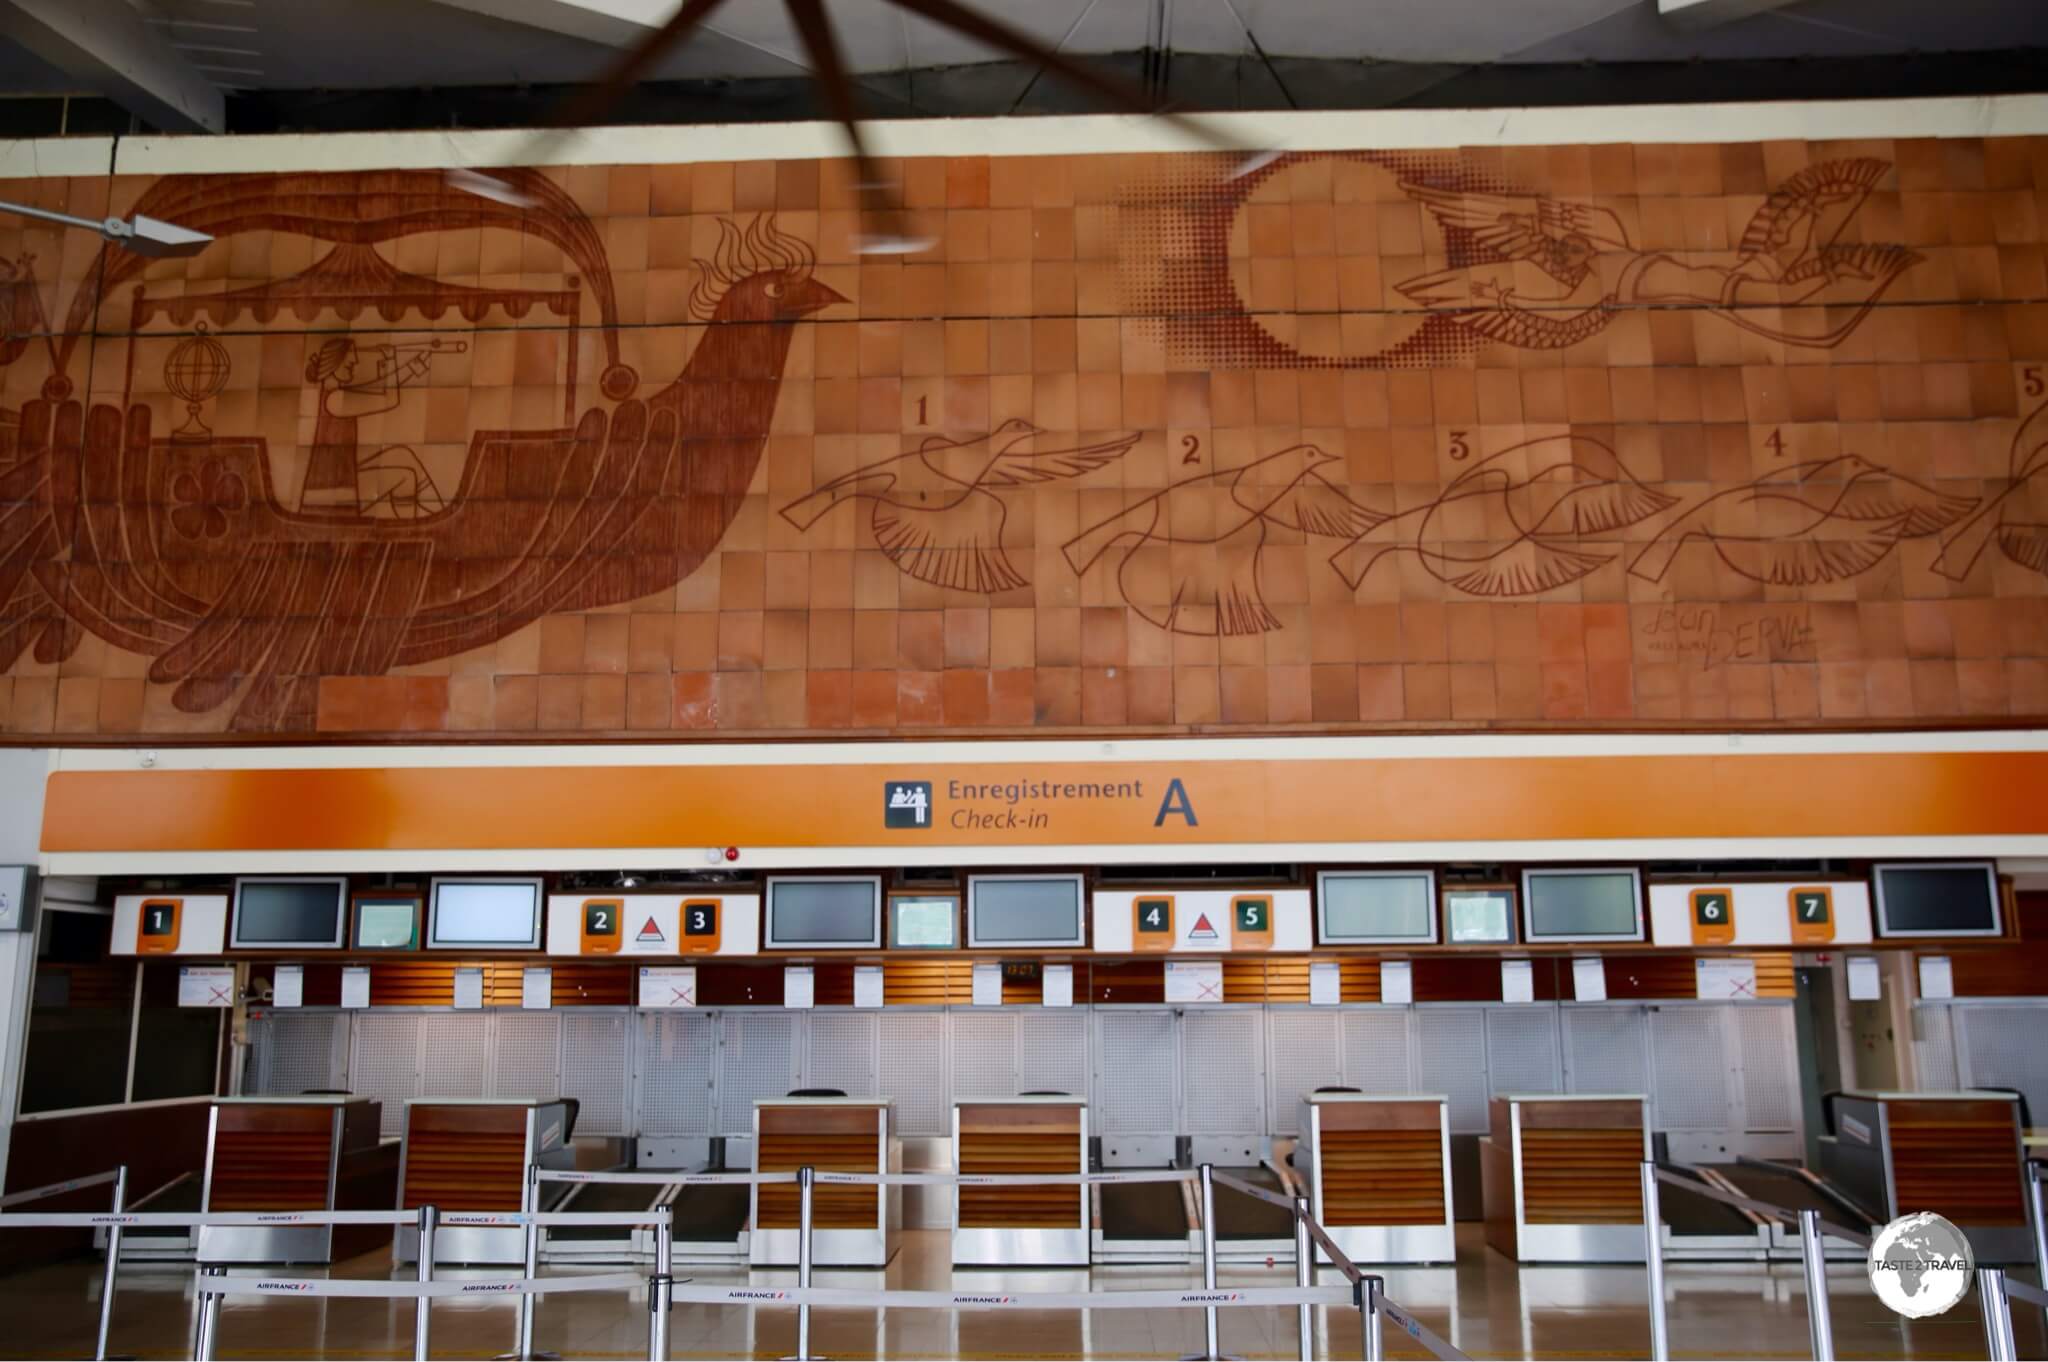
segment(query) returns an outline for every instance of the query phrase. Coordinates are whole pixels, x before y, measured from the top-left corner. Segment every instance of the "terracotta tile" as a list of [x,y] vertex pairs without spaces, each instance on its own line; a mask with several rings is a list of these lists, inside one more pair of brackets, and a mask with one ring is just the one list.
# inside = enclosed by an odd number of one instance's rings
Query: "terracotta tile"
[[1081,697],[1080,722],[1089,727],[1120,725],[1127,722],[1126,680],[1121,670],[1113,667],[1086,667],[1080,670]]
[[584,665],[584,646],[586,622],[585,617],[556,615],[544,618],[540,623],[540,643],[539,666],[542,672],[554,674],[580,673]]
[[[1626,719],[1634,713],[1634,679],[1631,661],[1625,656],[1617,661],[1590,661],[1587,670],[1589,715],[1594,718],[1609,719]],[[1592,635],[1589,629],[1589,646]]]
[[1911,715],[1922,718],[1951,717],[1962,713],[1959,678],[1956,662],[1950,660],[1921,660],[1908,662]]
[[[1406,665],[1402,669],[1403,700],[1406,718],[1413,721],[1441,721],[1452,718],[1450,668],[1443,664]],[[1361,694],[1361,711],[1363,711],[1363,694]]]
[[1543,717],[1550,719],[1579,719],[1587,716],[1590,706],[1590,690],[1587,668],[1583,662],[1544,662],[1540,672]]
[[[937,671],[945,666],[944,613],[937,610],[905,610],[896,615],[898,653],[903,667],[919,671]],[[858,624],[856,638],[858,643]]]
[[1266,673],[1264,667],[1246,666],[1225,666],[1220,669],[1219,716],[1223,723],[1246,725],[1263,723],[1268,719]]
[[[1094,668],[1122,666],[1128,661],[1128,646],[1126,612],[1122,607],[1086,607],[1080,613],[1080,659],[1084,666]],[[1041,641],[1041,656],[1045,653]]]
[[1039,727],[1072,727],[1081,723],[1081,678],[1079,668],[1070,666],[1057,667],[1040,665],[1034,671],[1034,701],[1036,721]]
[[720,671],[711,675],[710,706],[715,726],[721,730],[748,732],[759,731],[766,727],[766,710],[762,673],[750,671]]
[[761,687],[763,724],[770,729],[793,729],[805,727],[808,719],[807,674],[798,670],[781,670],[761,673]]
[[1147,682],[1162,697],[1170,695],[1172,721],[1180,724],[1207,725],[1219,722],[1222,718],[1220,670],[1212,667],[1180,667],[1167,674],[1164,669],[1138,669],[1132,673],[1131,698],[1134,720],[1138,711],[1157,712],[1157,703],[1141,704],[1139,697],[1145,688],[1139,680],[1140,673],[1148,673]]
[[809,630],[808,612],[788,610],[769,610],[762,615],[763,640],[760,666],[768,670],[799,670],[807,666],[807,642]]
[[992,725],[1005,728],[1027,728],[1035,721],[1035,674],[1031,668],[1000,668],[990,673],[989,698],[989,720]]
[[718,615],[717,668],[720,672],[760,668],[763,662],[765,625],[763,612],[758,611],[724,611]]
[[1584,608],[1580,606],[1548,603],[1537,606],[1537,624],[1542,660],[1547,664],[1568,664],[1583,667],[1587,657],[1585,633]]
[[1453,663],[1447,667],[1449,683],[1449,717],[1460,722],[1493,720],[1499,716],[1494,666],[1483,662]]
[[895,673],[897,690],[897,722],[905,727],[936,726],[944,721],[942,672],[935,670],[906,670]]
[[945,723],[950,727],[983,727],[989,722],[990,706],[989,673],[979,669],[952,669],[941,674],[941,699]]
[[1351,665],[1323,664],[1310,667],[1311,717],[1318,722],[1355,722],[1359,716],[1360,668]]
[[1036,661],[1036,623],[1033,610],[1020,608],[997,608],[988,612],[988,661],[996,668],[1030,668]]
[[1909,717],[1915,714],[1914,691],[1906,661],[1882,660],[1865,663],[1863,670],[1866,710],[1872,717],[1891,718]]
[[543,731],[567,731],[579,729],[582,725],[584,678],[572,675],[544,675],[539,680],[538,726]]
[[985,609],[949,608],[943,611],[943,632],[944,664],[946,668],[985,668],[990,664],[991,641],[990,611]]
[[580,666],[568,669],[585,672],[624,673],[628,666],[628,637],[630,617],[623,615],[594,615],[584,618],[583,655]]
[[[596,675],[581,677],[580,727],[593,731],[617,731],[626,727],[626,678],[622,675]],[[543,684],[544,704],[547,685],[554,678],[545,678]]]
[[499,676],[493,683],[492,728],[506,732],[531,731],[538,725],[539,679],[535,676]]
[[1313,710],[1312,684],[1309,665],[1273,665],[1266,669],[1267,702],[1269,721],[1276,724],[1301,724],[1311,721]]

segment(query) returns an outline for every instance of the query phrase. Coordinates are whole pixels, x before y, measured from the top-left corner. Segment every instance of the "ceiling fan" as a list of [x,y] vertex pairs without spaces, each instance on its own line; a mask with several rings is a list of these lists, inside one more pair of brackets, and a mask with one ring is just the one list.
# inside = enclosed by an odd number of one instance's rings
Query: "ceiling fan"
[[[930,248],[934,239],[913,235],[892,187],[883,180],[859,128],[859,103],[823,0],[781,0],[806,54],[825,106],[848,138],[863,209],[881,229],[858,238],[854,249],[860,254],[911,254]],[[1269,162],[1278,153],[1243,147],[1181,113],[1159,110],[1143,92],[1071,58],[1012,27],[953,0],[885,0],[897,8],[1068,79],[1122,112],[1161,116],[1210,145],[1249,156],[1236,172],[1241,175]],[[543,140],[543,146],[573,129],[599,121],[673,48],[687,40],[724,0],[683,0],[673,16],[629,51],[583,93],[565,103],[551,121],[557,130]],[[523,192],[483,170],[450,170],[450,182],[472,193],[519,205]]]

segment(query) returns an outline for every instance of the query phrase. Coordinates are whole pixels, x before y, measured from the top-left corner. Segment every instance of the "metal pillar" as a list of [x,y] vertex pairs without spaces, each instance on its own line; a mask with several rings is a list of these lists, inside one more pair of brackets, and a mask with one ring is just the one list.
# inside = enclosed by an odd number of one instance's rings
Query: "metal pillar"
[[[534,1334],[537,1297],[530,1292],[522,1294],[518,1303],[517,1328],[514,1356],[522,1360],[535,1358]],[[537,1277],[539,1226],[530,1220],[524,1227],[524,1274],[530,1280]],[[539,1164],[528,1164],[526,1187],[522,1194],[523,1208],[529,1215],[539,1212],[538,1176]]]
[[1651,1355],[1655,1362],[1669,1362],[1668,1324],[1662,1243],[1662,1227],[1660,1190],[1655,1162],[1644,1161],[1640,1163],[1641,1191],[1645,1237],[1651,1338]]
[[[1213,1294],[1217,1288],[1216,1253],[1214,1224],[1215,1208],[1212,1165],[1205,1163],[1200,1166],[1200,1187],[1202,1231],[1203,1279],[1204,1290]],[[1213,1305],[1204,1307],[1204,1358],[1214,1362],[1220,1359],[1218,1316],[1217,1308]]]
[[[809,1165],[798,1169],[799,1211],[799,1237],[798,1286],[800,1291],[807,1291],[811,1287],[812,1271],[812,1235],[814,1171]],[[798,1304],[797,1319],[797,1356],[798,1362],[808,1362],[810,1355],[810,1306],[805,1299]]]
[[[1297,1196],[1293,1200],[1297,1285],[1306,1289],[1314,1283],[1314,1248],[1308,1232],[1309,1203],[1306,1198]],[[1313,1342],[1313,1307],[1305,1303],[1297,1307],[1298,1353],[1301,1362],[1311,1362]]]
[[213,1279],[224,1277],[227,1271],[222,1265],[200,1268],[197,1284],[198,1292],[197,1300],[198,1310],[193,1348],[193,1355],[197,1362],[213,1362],[221,1297],[208,1291]]
[[[2043,1164],[2029,1160],[2026,1165],[2029,1212],[2032,1228],[2037,1285],[2048,1291],[2048,1185]],[[2044,1310],[2044,1322],[2048,1322],[2048,1310]]]
[[1798,1216],[1807,1299],[1810,1340],[1816,1362],[1833,1362],[1834,1353],[1827,1283],[1825,1275],[1825,1257],[1820,1213],[1813,1210],[1800,1210]]
[[667,1362],[670,1331],[672,1274],[672,1209],[664,1206],[655,1227],[655,1271],[649,1282],[649,1325],[648,1356],[651,1362]]
[[1978,1268],[1977,1272],[1980,1314],[1983,1320],[1987,1345],[1987,1356],[1991,1362],[2016,1362],[2017,1354],[2009,1299],[2006,1293],[2003,1270],[1991,1268]]
[[[417,1268],[417,1280],[423,1284],[432,1282],[438,1212],[433,1205],[419,1207],[418,1216],[419,1246]],[[424,1295],[417,1297],[414,1354],[415,1362],[427,1362],[430,1350],[430,1298]]]
[[1363,1362],[1383,1362],[1383,1347],[1380,1306],[1383,1279],[1375,1275],[1366,1275],[1356,1285],[1361,1316]]
[[[102,1283],[102,1297],[98,1322],[95,1356],[96,1362],[104,1362],[107,1357],[114,1298],[117,1287],[118,1266],[124,1229],[117,1221],[109,1225],[107,1240],[107,1254]],[[112,1213],[119,1215],[125,1208],[128,1166],[117,1167],[111,1206]]]

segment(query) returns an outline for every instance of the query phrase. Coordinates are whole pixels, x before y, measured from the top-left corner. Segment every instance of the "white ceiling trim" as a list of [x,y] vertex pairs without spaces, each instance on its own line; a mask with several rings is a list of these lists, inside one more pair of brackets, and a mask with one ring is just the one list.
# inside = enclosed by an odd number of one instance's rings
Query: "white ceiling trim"
[[[1292,151],[1386,148],[1724,142],[2048,135],[2048,95],[1965,98],[1478,110],[1317,111],[1203,115],[1202,121],[1240,144]],[[676,164],[702,161],[832,159],[844,155],[843,137],[835,123],[810,123],[593,128],[566,135],[528,131],[440,131],[224,137],[137,136],[120,140],[116,172],[130,175],[549,165]],[[1199,150],[1205,145],[1173,125],[1149,117],[1095,116],[878,121],[865,125],[878,156],[1094,154]],[[0,144],[0,176],[34,176],[39,161],[71,152],[61,139]]]
[[0,0],[0,30],[44,61],[159,127],[217,133],[225,129],[224,93],[173,48],[127,0]]

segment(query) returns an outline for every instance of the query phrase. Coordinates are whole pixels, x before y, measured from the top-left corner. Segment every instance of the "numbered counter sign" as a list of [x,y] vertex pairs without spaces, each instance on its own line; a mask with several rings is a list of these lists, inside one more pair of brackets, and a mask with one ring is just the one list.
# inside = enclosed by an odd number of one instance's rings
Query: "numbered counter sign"
[[1825,885],[1791,888],[1789,895],[1791,938],[1795,944],[1829,943],[1833,940],[1834,927],[1831,889]]
[[1139,952],[1169,952],[1175,943],[1174,900],[1170,895],[1148,895],[1136,898],[1133,903],[1133,948]]
[[715,899],[687,900],[681,905],[681,925],[678,952],[682,954],[715,954],[719,951],[721,938],[720,901]]
[[147,899],[140,904],[136,949],[137,954],[175,954],[178,949],[182,899]]
[[580,939],[582,955],[619,954],[622,939],[620,926],[624,905],[621,899],[588,899],[583,902]]
[[1733,918],[1732,891],[1724,888],[1695,889],[1689,894],[1692,943],[1696,945],[1723,945],[1733,943],[1736,935]]
[[1273,943],[1273,902],[1270,896],[1238,896],[1233,898],[1231,914],[1232,930],[1231,945],[1233,950],[1269,950]]

